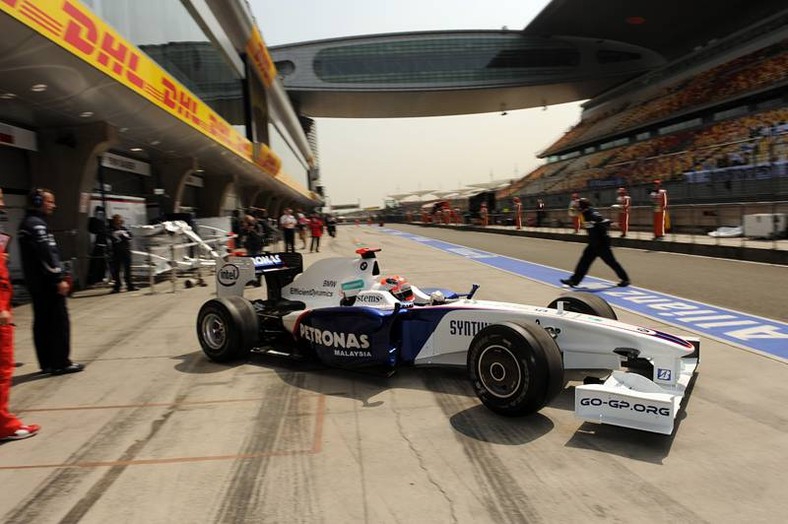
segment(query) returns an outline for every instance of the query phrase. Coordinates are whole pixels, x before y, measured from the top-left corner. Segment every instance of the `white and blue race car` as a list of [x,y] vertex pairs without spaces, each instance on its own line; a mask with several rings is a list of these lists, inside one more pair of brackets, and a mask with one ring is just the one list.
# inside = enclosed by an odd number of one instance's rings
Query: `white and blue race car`
[[[476,284],[465,295],[441,288],[417,288],[398,276],[383,277],[376,256],[377,249],[363,248],[356,251],[357,257],[320,259],[304,270],[300,253],[277,253],[251,257],[231,257],[217,265],[217,297],[202,305],[197,320],[197,334],[204,353],[213,361],[224,362],[245,358],[251,351],[282,353],[296,357],[311,357],[333,367],[391,372],[406,366],[438,365],[466,367],[471,386],[483,404],[501,415],[515,416],[535,413],[556,397],[566,385],[565,370],[588,375],[586,383],[575,388],[575,412],[580,419],[666,434],[673,433],[674,422],[699,361],[699,341],[617,321],[615,312],[601,297],[588,293],[566,293],[544,307],[475,299]],[[267,299],[250,300],[243,297],[244,289],[250,282],[261,285],[264,278]],[[607,379],[598,379],[601,370]]]

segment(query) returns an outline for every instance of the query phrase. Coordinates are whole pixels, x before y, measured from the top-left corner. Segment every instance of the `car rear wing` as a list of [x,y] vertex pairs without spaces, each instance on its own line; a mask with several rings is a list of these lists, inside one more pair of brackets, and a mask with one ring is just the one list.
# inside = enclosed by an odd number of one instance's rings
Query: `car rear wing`
[[267,297],[270,300],[280,300],[282,288],[293,281],[297,275],[303,271],[303,259],[301,253],[282,252],[251,256],[230,256],[217,264],[216,277],[216,291],[218,297],[229,296],[243,296],[245,287],[250,284],[256,285],[265,281]]
[[[674,386],[661,385],[640,374],[616,370],[601,384],[587,384],[575,387],[575,414],[581,419],[592,422],[619,426],[668,435],[673,434],[676,418],[682,407],[682,402],[691,386],[700,358],[700,340],[695,337],[683,337],[695,346],[695,351],[683,357],[677,357],[674,368],[676,372]],[[655,373],[671,372],[667,368],[656,368]]]

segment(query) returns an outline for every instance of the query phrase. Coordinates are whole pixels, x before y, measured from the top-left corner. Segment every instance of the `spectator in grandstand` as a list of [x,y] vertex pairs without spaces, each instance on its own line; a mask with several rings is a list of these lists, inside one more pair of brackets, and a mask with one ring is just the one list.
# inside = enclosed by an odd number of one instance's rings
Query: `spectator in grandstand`
[[623,186],[618,189],[617,203],[618,209],[618,223],[622,238],[626,237],[629,229],[629,222],[631,206],[631,197]]
[[585,227],[588,233],[588,243],[572,275],[568,278],[559,280],[560,282],[571,287],[577,287],[587,273],[591,265],[597,257],[601,258],[616,274],[620,280],[617,285],[623,287],[630,285],[628,274],[615,258],[612,253],[608,231],[610,224],[610,220],[605,218],[595,209],[590,204],[590,200],[581,197],[578,201],[578,211],[583,214]]
[[579,233],[580,228],[582,219],[582,215],[580,211],[578,206],[580,198],[578,193],[572,193],[571,198],[568,209],[568,215],[572,222],[572,226],[575,233]]
[[537,199],[536,208],[537,206],[536,215],[536,227],[542,227],[546,216],[546,207],[545,202],[541,199]]
[[667,192],[661,185],[661,180],[654,180],[654,187],[650,195],[653,205],[653,226],[654,240],[660,240],[664,238],[667,221],[667,209],[668,205]]

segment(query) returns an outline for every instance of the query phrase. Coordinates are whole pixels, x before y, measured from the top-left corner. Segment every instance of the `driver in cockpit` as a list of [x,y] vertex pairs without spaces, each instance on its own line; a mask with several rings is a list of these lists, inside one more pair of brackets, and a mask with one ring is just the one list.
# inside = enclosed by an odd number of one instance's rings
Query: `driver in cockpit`
[[405,278],[398,275],[393,275],[382,278],[380,282],[380,289],[389,291],[397,300],[401,301],[412,302],[414,299],[414,294],[411,286]]

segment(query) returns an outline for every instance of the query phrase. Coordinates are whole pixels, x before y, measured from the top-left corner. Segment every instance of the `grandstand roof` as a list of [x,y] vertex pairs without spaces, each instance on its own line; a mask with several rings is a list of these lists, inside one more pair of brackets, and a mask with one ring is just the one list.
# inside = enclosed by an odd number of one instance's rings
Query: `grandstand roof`
[[603,0],[593,2],[593,8],[589,9],[587,0],[553,0],[525,29],[526,34],[539,35],[567,35],[596,38],[625,42],[648,48],[661,54],[668,60],[676,59],[715,39],[721,39],[762,20],[788,10],[785,0],[661,0]]

